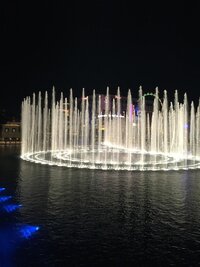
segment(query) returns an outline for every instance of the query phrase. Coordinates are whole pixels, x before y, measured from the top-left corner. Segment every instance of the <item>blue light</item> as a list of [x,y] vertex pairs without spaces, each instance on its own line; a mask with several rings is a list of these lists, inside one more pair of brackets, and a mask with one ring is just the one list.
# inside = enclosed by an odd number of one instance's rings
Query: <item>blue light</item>
[[12,198],[12,196],[4,196],[0,197],[0,203],[4,202]]
[[9,204],[11,205],[7,205],[3,206],[3,209],[7,212],[9,213],[14,211],[22,206],[21,204]]
[[140,112],[138,105],[137,107],[136,105],[135,110],[136,116],[138,116]]
[[185,127],[187,129],[189,126],[186,122],[184,125],[184,129]]
[[33,234],[39,230],[39,226],[33,226],[25,225],[27,226],[23,226],[19,229],[20,235],[22,238],[26,238],[26,239],[30,238]]
[[5,189],[6,188],[0,187],[0,192],[4,191]]
[[13,252],[15,247],[15,243],[13,241],[13,237],[9,229],[8,229],[4,227],[2,228],[0,228],[0,266],[4,266],[7,267],[14,266],[11,264],[11,260],[13,257],[12,251]]

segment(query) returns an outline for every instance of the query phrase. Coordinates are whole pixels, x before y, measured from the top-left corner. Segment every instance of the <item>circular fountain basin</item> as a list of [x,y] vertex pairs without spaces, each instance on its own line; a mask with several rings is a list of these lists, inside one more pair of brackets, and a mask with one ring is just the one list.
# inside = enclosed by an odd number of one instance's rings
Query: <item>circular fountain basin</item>
[[71,152],[70,150],[52,151],[40,151],[32,153],[29,153],[22,155],[22,159],[37,163],[59,166],[67,167],[84,168],[92,169],[113,170],[145,171],[168,170],[178,170],[195,169],[200,168],[200,159],[196,157],[188,156],[184,156],[169,154],[159,153],[155,153],[136,151],[131,151],[127,152],[126,150],[122,149],[111,148],[107,149],[100,149],[102,150],[78,149]]

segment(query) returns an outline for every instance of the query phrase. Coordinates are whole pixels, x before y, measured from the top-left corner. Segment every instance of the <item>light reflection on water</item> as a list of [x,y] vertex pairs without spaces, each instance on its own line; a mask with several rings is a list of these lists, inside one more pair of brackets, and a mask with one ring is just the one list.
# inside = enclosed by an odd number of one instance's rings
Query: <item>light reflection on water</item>
[[13,214],[10,220],[22,223],[41,226],[38,235],[17,247],[14,260],[20,266],[95,266],[105,264],[125,266],[135,263],[139,265],[151,264],[168,265],[172,264],[193,265],[198,263],[200,236],[200,210],[199,206],[200,200],[200,186],[199,171],[139,172],[89,170],[79,169],[72,169],[34,164],[20,160],[18,156],[18,150],[0,147],[0,187],[6,187],[9,193],[22,207]]

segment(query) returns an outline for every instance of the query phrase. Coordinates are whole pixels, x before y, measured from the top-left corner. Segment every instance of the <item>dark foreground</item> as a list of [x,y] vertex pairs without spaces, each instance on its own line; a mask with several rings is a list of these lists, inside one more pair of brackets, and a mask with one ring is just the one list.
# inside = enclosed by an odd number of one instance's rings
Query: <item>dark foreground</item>
[[[196,266],[200,263],[199,259],[200,251],[200,171],[158,172],[137,172],[103,171],[71,169],[38,165],[20,160],[19,155],[19,148],[10,146],[6,147],[0,146],[0,187],[5,187],[7,195],[13,196],[12,201],[22,205],[18,210],[9,213],[0,211],[0,246],[1,252],[5,247],[2,241],[12,240],[7,250],[7,265],[24,267],[57,266],[101,266],[105,265],[118,266]],[[36,225],[40,227],[39,231],[33,235],[22,240],[13,239],[12,231],[21,225]],[[6,233],[9,237],[4,240]],[[1,192],[2,197],[6,192]]]

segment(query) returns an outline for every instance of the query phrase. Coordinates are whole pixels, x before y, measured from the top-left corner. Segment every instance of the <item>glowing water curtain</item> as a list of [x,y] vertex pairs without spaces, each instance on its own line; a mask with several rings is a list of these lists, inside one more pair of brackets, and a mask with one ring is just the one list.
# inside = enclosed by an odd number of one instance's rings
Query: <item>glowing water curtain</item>
[[122,97],[118,88],[116,95],[109,95],[109,87],[105,95],[97,95],[94,89],[92,96],[85,96],[85,92],[83,88],[81,100],[73,96],[73,92],[71,89],[68,98],[61,94],[57,101],[54,88],[49,98],[47,91],[43,97],[40,91],[36,97],[35,92],[32,97],[26,97],[22,104],[22,144],[21,157],[32,162],[53,165],[83,168],[113,170],[172,170],[200,168],[200,110],[199,106],[195,109],[193,101],[190,105],[187,99],[187,95],[184,93],[183,103],[179,102],[178,91],[175,91],[174,102],[169,102],[166,89],[160,98],[158,88],[155,89],[155,93],[150,93],[144,94],[140,86],[138,97],[134,99],[130,90],[128,92],[127,97]]

